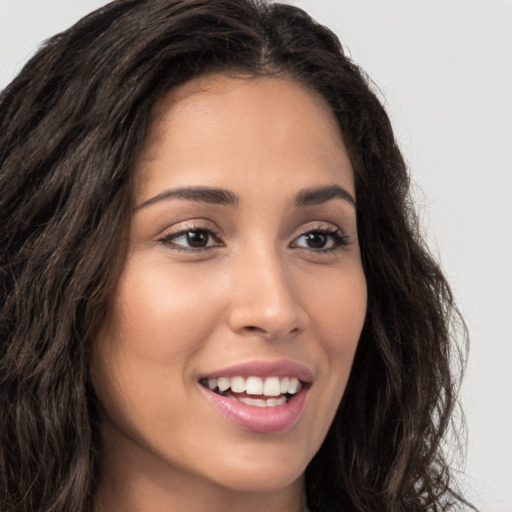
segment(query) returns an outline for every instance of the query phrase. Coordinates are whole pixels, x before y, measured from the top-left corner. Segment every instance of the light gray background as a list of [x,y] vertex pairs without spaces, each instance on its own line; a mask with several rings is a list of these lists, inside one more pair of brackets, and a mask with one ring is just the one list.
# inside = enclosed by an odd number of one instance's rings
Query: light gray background
[[[294,0],[298,4],[336,32],[352,56],[373,78],[387,107],[403,151],[411,169],[422,220],[429,238],[451,282],[470,329],[471,351],[463,392],[463,404],[467,419],[469,438],[467,460],[463,481],[467,496],[484,512],[512,512],[512,320],[512,238],[511,173],[512,125],[512,0]],[[42,40],[67,27],[83,15],[107,2],[99,0],[0,0],[0,89],[9,82]]]

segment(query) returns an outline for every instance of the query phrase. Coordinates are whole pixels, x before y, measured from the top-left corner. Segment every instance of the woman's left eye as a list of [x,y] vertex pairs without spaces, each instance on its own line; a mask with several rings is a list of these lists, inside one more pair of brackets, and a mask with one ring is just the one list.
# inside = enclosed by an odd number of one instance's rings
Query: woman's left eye
[[315,229],[302,234],[293,241],[291,245],[293,247],[303,248],[315,251],[325,251],[334,250],[348,245],[348,237],[342,233],[339,229]]
[[216,236],[209,229],[187,229],[182,231],[164,236],[158,241],[170,246],[175,250],[194,251],[203,249],[207,249],[211,247],[216,247],[220,245],[220,243]]

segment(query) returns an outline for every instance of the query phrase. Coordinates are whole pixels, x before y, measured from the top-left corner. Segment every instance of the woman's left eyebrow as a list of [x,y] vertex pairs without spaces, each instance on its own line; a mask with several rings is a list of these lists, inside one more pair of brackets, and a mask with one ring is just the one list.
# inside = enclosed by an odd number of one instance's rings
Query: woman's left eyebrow
[[318,205],[326,202],[332,199],[338,198],[343,200],[355,207],[356,206],[356,202],[354,198],[347,190],[340,186],[334,184],[332,185],[322,186],[314,188],[307,188],[300,191],[296,197],[295,206],[301,207],[302,206]]

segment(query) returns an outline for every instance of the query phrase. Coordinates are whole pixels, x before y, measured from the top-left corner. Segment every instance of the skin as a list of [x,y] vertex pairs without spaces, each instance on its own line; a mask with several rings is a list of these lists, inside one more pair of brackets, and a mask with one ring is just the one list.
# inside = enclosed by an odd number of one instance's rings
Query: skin
[[[335,197],[313,205],[295,206],[300,190],[336,185],[355,198],[353,171],[339,128],[323,99],[296,82],[282,78],[246,78],[215,74],[199,77],[171,91],[157,105],[147,139],[135,166],[135,209],[131,223],[129,252],[111,303],[107,321],[93,347],[91,374],[101,407],[102,466],[94,510],[114,512],[234,511],[301,511],[304,505],[304,469],[321,445],[344,392],[366,312],[366,287],[357,237],[355,207],[347,197]],[[300,420],[283,432],[266,434],[247,431],[226,420],[206,400],[198,382],[200,375],[255,360],[260,361],[290,360],[308,367],[314,379]],[[168,189],[196,186],[226,189],[239,198],[234,206],[176,197],[157,198]],[[206,233],[206,246],[192,251],[183,230]],[[324,247],[311,246],[309,231],[320,237]],[[325,230],[341,233],[347,245],[338,247],[336,237]]]

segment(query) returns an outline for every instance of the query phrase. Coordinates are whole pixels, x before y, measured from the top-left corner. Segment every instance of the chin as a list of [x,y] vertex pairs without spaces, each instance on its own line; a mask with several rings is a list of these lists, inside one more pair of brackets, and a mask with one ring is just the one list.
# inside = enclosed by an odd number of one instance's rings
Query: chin
[[[274,471],[268,469],[260,471],[251,470],[246,473],[230,474],[221,482],[219,482],[222,486],[241,493],[267,493],[275,491],[279,491],[290,486],[299,481],[301,481],[304,471]],[[215,477],[219,480],[219,474]]]
[[256,493],[269,492],[281,490],[301,480],[307,466],[307,462],[296,460],[288,453],[278,459],[265,457],[251,458],[240,457],[229,464],[230,461],[224,461],[229,465],[217,466],[214,477],[215,481],[219,484],[235,491],[249,493]]

